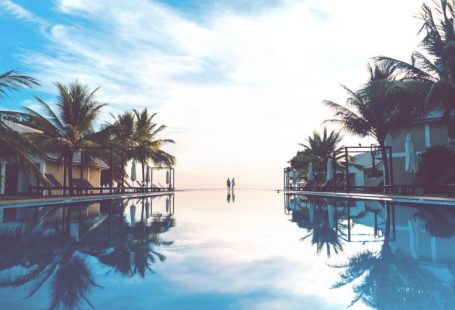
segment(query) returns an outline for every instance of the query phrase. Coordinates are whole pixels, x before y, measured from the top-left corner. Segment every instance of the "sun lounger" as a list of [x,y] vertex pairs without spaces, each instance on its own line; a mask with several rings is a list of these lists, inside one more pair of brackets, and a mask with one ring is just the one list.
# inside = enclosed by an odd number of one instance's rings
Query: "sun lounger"
[[90,189],[94,189],[94,187],[88,180],[84,179],[72,179],[73,183],[73,185],[76,189],[76,193],[79,195],[81,195],[85,189],[85,194],[88,194],[88,192]]
[[54,187],[62,187],[63,185],[57,180],[53,174],[49,173],[45,173],[46,178],[49,180]]

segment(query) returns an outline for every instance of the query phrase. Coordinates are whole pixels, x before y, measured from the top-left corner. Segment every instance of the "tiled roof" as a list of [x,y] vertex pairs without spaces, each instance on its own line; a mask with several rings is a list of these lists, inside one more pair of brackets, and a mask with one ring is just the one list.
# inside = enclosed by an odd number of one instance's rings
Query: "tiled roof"
[[18,133],[23,134],[38,133],[42,133],[42,131],[29,127],[25,125],[20,124],[12,121],[3,119],[2,122],[8,126],[11,129]]
[[[21,124],[8,120],[2,120],[7,126],[16,132],[21,134],[42,133],[42,131]],[[109,165],[105,163],[102,159],[98,158],[93,158],[91,161],[90,166],[105,169],[109,169]],[[76,164],[80,164],[81,162],[81,156],[80,152],[76,152],[73,156],[73,163]],[[45,155],[47,156],[47,158],[54,161],[58,160],[58,155],[56,154],[49,153]]]
[[[90,163],[89,165],[93,167],[96,167],[104,169],[109,169],[109,165],[103,160],[99,158],[92,158]],[[80,165],[81,161],[81,154],[80,152],[76,152],[73,156],[73,164],[77,164]],[[48,153],[50,154],[46,154],[47,158],[51,160],[56,161],[58,160],[58,154]],[[88,165],[86,161],[84,161],[84,165]]]

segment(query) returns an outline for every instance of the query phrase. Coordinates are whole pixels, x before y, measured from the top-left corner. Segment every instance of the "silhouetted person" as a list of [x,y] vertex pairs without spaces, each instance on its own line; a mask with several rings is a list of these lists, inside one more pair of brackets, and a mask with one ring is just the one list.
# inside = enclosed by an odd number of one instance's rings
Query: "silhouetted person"
[[232,190],[234,190],[235,184],[235,179],[233,178],[231,182],[231,186]]
[[227,182],[227,189],[229,190],[231,186],[231,183],[228,177]]

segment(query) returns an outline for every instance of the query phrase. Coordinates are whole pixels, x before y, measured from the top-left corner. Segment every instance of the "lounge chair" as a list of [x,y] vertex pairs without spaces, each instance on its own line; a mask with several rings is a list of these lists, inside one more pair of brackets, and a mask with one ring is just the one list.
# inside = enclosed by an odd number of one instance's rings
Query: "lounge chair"
[[46,179],[47,180],[41,181],[39,182],[44,184],[43,185],[35,186],[30,186],[29,191],[32,192],[36,190],[37,194],[42,195],[43,195],[46,190],[48,191],[48,195],[52,195],[52,190],[54,189],[59,190],[63,189],[63,187],[61,183],[57,180],[53,174],[49,173],[45,173],[44,175]]
[[49,173],[45,173],[46,178],[51,182],[54,187],[63,187],[63,185],[57,180],[53,174]]
[[88,192],[90,189],[94,189],[94,187],[88,180],[84,179],[72,179],[73,183],[73,185],[76,189],[76,193],[79,195],[83,195],[82,194],[85,189],[85,194],[88,194]]
[[[49,180],[52,185],[51,186],[57,189],[59,189],[63,188],[63,186],[56,178],[53,174],[49,173],[45,173],[46,178]],[[52,195],[52,189],[50,188],[48,188],[48,194],[51,195]]]

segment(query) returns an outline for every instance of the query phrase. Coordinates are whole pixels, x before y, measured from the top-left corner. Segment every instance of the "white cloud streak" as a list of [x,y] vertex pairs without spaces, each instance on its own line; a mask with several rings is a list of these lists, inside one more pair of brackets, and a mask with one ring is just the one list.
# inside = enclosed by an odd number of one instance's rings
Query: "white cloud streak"
[[0,0],[0,8],[2,8],[14,16],[18,19],[31,23],[36,24],[43,30],[47,28],[49,25],[49,23],[43,19],[35,15],[21,6],[11,1],[7,0]]
[[420,3],[414,0],[354,1],[297,1],[288,0],[265,9],[241,14],[227,8],[208,11],[196,22],[172,8],[156,2],[133,1],[117,1],[59,0],[56,5],[61,14],[83,18],[90,24],[53,25],[49,37],[53,52],[46,54],[30,51],[22,55],[22,61],[31,67],[42,82],[46,91],[53,92],[53,81],[66,82],[77,78],[93,86],[102,86],[98,99],[111,103],[111,111],[118,111],[146,106],[159,112],[160,121],[171,126],[169,134],[179,143],[169,150],[178,156],[178,186],[183,187],[220,187],[228,176],[237,178],[240,187],[280,187],[282,169],[298,148],[296,143],[301,142],[331,114],[320,104],[321,100],[328,99],[343,102],[346,96],[339,87],[340,82],[354,89],[366,79],[366,63],[369,58],[381,54],[407,59],[417,43],[418,22],[413,16],[418,10]]

